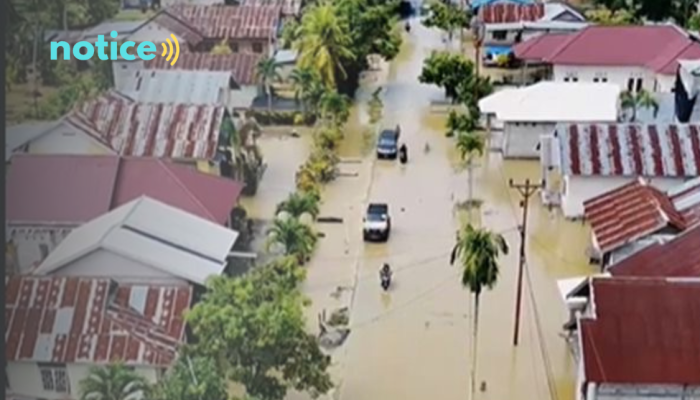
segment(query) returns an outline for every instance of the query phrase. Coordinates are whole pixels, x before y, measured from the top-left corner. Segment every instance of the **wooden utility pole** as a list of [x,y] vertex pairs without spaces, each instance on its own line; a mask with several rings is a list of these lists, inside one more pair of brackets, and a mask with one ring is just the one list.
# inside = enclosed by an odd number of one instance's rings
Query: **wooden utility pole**
[[522,222],[519,230],[520,234],[520,239],[519,264],[517,285],[514,328],[513,345],[518,346],[520,319],[521,303],[523,279],[523,275],[526,262],[526,244],[527,222],[529,198],[543,187],[542,183],[538,184],[531,183],[529,179],[525,179],[525,183],[515,183],[510,179],[509,186],[518,190],[521,197],[520,205],[522,209]]

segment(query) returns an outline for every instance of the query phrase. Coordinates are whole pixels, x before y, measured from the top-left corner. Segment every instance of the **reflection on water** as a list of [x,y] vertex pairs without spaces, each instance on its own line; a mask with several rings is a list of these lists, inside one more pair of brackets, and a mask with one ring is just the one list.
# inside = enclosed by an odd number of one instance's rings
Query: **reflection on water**
[[[433,48],[443,48],[439,32],[427,30],[415,22],[398,59],[390,67],[386,83],[380,74],[370,74],[354,108],[340,152],[344,158],[363,158],[363,162],[342,164],[343,172],[357,172],[358,177],[342,177],[325,188],[322,215],[342,217],[343,224],[319,224],[318,229],[325,234],[310,265],[305,290],[313,302],[309,310],[309,330],[316,331],[316,313],[350,305],[352,333],[344,346],[333,353],[333,375],[338,387],[333,396],[343,400],[421,400],[437,396],[442,400],[461,400],[469,396],[471,297],[460,285],[458,268],[449,266],[448,260],[458,223],[453,206],[467,196],[467,172],[459,166],[452,140],[444,136],[444,114],[430,113],[430,100],[442,97],[440,89],[417,83],[423,59]],[[554,211],[541,207],[537,196],[531,198],[527,245],[528,267],[546,349],[540,349],[530,292],[524,291],[520,346],[513,348],[512,338],[518,239],[517,225],[520,220],[519,195],[508,188],[508,180],[539,179],[538,163],[525,161],[502,161],[500,155],[491,153],[479,160],[474,175],[475,196],[482,201],[478,223],[504,235],[513,251],[501,261],[502,270],[498,286],[482,295],[478,355],[478,382],[486,381],[486,391],[477,393],[476,399],[543,399],[548,397],[548,372],[561,400],[573,399],[574,366],[563,339],[558,336],[566,314],[556,286],[556,279],[592,272],[584,254],[589,233],[582,225],[565,221]],[[275,204],[292,190],[294,170],[306,158],[308,141],[304,139],[269,139],[261,143],[270,166],[256,198],[245,202],[254,215],[270,217]],[[383,86],[384,126],[402,125],[401,140],[406,142],[412,157],[406,167],[390,161],[375,161],[368,145],[366,102],[378,83]],[[361,224],[365,204],[370,200],[389,202],[393,225],[392,237],[387,244],[363,244]],[[377,273],[383,262],[390,262],[395,277],[389,294],[382,291]],[[292,393],[289,399],[308,399],[303,393]],[[546,371],[543,353],[552,367]]]

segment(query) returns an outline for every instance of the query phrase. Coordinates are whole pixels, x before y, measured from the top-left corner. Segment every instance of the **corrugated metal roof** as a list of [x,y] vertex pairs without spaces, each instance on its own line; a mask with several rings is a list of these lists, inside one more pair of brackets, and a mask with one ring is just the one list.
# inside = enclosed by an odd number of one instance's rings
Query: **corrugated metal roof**
[[581,319],[581,339],[585,378],[588,382],[603,383],[700,385],[700,285],[700,280],[643,279],[616,277],[612,278],[593,278],[592,283],[595,317]]
[[229,83],[233,76],[231,71],[187,70],[177,69],[179,70],[152,70],[148,71],[138,70],[130,77],[124,77],[124,83],[116,89],[123,93],[137,102],[152,103],[168,103],[202,105],[216,105],[223,104],[225,100],[225,92],[229,90]]
[[302,0],[242,0],[240,3],[241,5],[254,7],[259,6],[277,6],[281,7],[283,16],[294,16],[299,14],[301,8]]
[[562,170],[565,175],[598,176],[688,177],[700,175],[700,125],[688,124],[667,124],[651,125],[629,124],[561,124],[555,129],[561,149]]
[[681,185],[668,191],[668,195],[675,207],[684,217],[689,223],[694,223],[700,220],[700,177],[688,181]]
[[696,225],[682,233],[668,242],[653,244],[610,267],[609,272],[615,276],[648,277],[695,277],[700,278],[700,225]]
[[6,127],[5,137],[6,161],[8,161],[12,157],[13,153],[26,144],[38,138],[61,123],[60,121],[52,121],[50,122],[36,122],[28,123]]
[[[180,55],[177,62],[174,66],[163,57],[157,57],[144,63],[146,69],[160,70],[197,71],[227,71],[232,75],[236,83],[240,85],[253,85],[257,83],[256,74],[258,62],[264,57],[262,54],[248,53],[237,53],[226,55],[217,55],[206,53],[185,53]],[[228,81],[226,81],[226,87],[228,87]]]
[[[35,270],[35,274],[50,274],[84,256],[99,250],[105,250],[150,266],[194,283],[203,284],[209,276],[221,274],[226,264],[228,253],[238,237],[238,233],[211,222],[147,197],[142,197],[117,208],[73,230],[68,237],[61,242]],[[119,271],[115,271],[113,277],[119,276]]]
[[[189,307],[192,300],[192,291],[191,287],[143,286],[118,286],[112,295],[109,280],[59,277],[45,278],[16,276],[6,279],[5,315],[6,319],[6,356],[9,361],[19,361],[105,364],[119,360],[131,365],[167,366],[175,359],[177,348],[184,342],[185,328],[183,314]],[[145,297],[138,308],[129,303],[129,298],[137,291]]]
[[488,24],[495,23],[503,23],[523,21],[536,21],[542,18],[545,14],[545,4],[541,3],[527,4],[503,3],[487,4],[480,7],[477,14],[482,23]]
[[169,103],[138,103],[109,95],[86,104],[77,115],[97,125],[99,138],[109,144],[118,154],[126,156],[149,156],[169,158],[196,159],[212,159],[216,153],[220,130],[226,111],[223,105],[195,105],[184,103],[177,104]]
[[666,227],[670,226],[680,231],[686,228],[686,221],[666,195],[643,180],[639,179],[584,202],[584,215],[590,226],[601,252],[605,253],[616,249],[641,238],[657,232]]

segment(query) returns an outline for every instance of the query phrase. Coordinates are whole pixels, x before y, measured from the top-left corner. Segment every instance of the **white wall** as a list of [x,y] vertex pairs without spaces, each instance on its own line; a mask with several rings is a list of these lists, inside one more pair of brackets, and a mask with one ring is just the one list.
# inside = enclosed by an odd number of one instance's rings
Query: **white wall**
[[594,82],[594,78],[607,78],[607,83],[616,83],[625,91],[628,87],[628,81],[631,77],[635,79],[642,78],[642,88],[648,91],[655,91],[656,75],[644,68],[634,67],[587,66],[554,65],[553,69],[554,75],[554,80],[562,82],[567,78],[577,77],[579,82]]
[[258,86],[252,85],[246,86],[241,86],[240,90],[236,90],[228,91],[228,100],[226,104],[227,108],[236,110],[239,109],[249,109],[251,105],[253,100],[258,96],[259,90]]
[[662,92],[672,92],[675,86],[675,82],[676,78],[675,75],[664,75],[656,74],[657,86],[657,91]]
[[[9,362],[7,366],[7,372],[10,389],[14,394],[35,398],[51,400],[77,399],[80,395],[79,390],[81,380],[88,376],[90,364],[67,364],[66,368],[70,385],[70,394],[46,391],[43,388],[39,367],[37,363],[29,362]],[[156,383],[158,375],[158,369],[154,367],[144,366],[136,366],[135,371],[150,382]]]
[[146,264],[126,258],[103,249],[99,249],[55,271],[52,275],[59,276],[100,277],[107,277],[112,278],[120,282],[131,283],[174,285],[188,285],[189,283],[185,280]]
[[[564,178],[565,184],[564,192],[562,195],[562,210],[565,217],[570,218],[578,218],[582,217],[584,212],[583,203],[587,200],[617,188],[632,181],[636,177],[594,177],[568,176]],[[651,185],[663,191],[665,191],[684,182],[682,178],[655,178],[650,180]]]
[[24,227],[10,226],[11,233],[7,237],[12,240],[16,254],[16,261],[20,273],[28,273],[34,266],[39,264],[43,260],[41,248],[43,244],[50,253],[70,232],[71,227],[54,228],[32,227]]
[[35,140],[29,143],[27,152],[31,154],[73,154],[96,155],[115,154],[112,150],[107,147],[88,135],[73,128],[62,124]]
[[503,150],[504,158],[526,158],[539,159],[540,153],[537,147],[539,143],[541,135],[546,134],[550,134],[554,131],[555,123],[534,123],[512,122],[506,122],[504,125],[504,148]]

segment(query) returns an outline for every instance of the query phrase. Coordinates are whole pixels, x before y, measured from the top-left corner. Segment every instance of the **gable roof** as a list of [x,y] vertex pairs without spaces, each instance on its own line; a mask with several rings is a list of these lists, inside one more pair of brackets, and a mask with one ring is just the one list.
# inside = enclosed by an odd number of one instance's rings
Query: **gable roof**
[[700,225],[696,225],[667,242],[653,244],[613,265],[609,268],[609,272],[614,276],[645,277],[695,277],[700,278]]
[[153,69],[149,71],[137,70],[131,75],[124,75],[120,84],[117,88],[120,92],[136,102],[149,103],[164,103],[198,105],[220,105],[225,104],[225,94],[229,89],[230,82],[233,77],[231,71],[204,70],[186,70],[180,69],[174,70]]
[[193,283],[204,284],[208,276],[221,274],[225,267],[228,254],[238,236],[238,233],[147,197],[141,197],[117,208],[73,230],[48,256],[33,272],[38,275],[50,274],[97,250],[105,250],[150,266]]
[[584,215],[590,226],[601,252],[605,253],[619,248],[638,239],[657,232],[666,227],[670,226],[680,231],[686,228],[686,222],[682,215],[676,210],[673,203],[664,193],[650,185],[643,179],[637,179],[625,185],[584,202]]
[[700,384],[700,327],[700,280],[695,279],[681,280],[625,278],[592,278],[592,285],[595,316],[580,319],[582,354],[586,381],[600,383],[648,384]]
[[[542,60],[552,64],[563,65],[633,66],[644,67],[660,74],[674,75],[678,66],[677,60],[688,57],[695,58],[700,52],[700,44],[690,39],[689,35],[679,28],[673,25],[611,26],[605,26],[593,25],[569,36],[562,42],[539,41],[531,44],[531,52],[537,47],[537,52],[547,54]],[[527,53],[515,51],[516,57],[526,60],[530,59]],[[605,42],[605,47],[599,44]],[[638,43],[645,43],[640,47]]]
[[692,124],[660,124],[656,125],[626,124],[559,124],[556,129],[560,150],[562,171],[564,175],[575,176],[606,176],[687,177],[700,175],[700,126]]
[[116,285],[107,279],[86,279],[74,277],[45,277],[16,276],[5,278],[6,356],[8,361],[19,361],[106,364],[120,360],[129,365],[167,366],[175,359],[179,345],[185,340],[185,324],[183,314],[189,307],[192,300],[192,290],[190,286],[180,287],[133,285]]
[[263,54],[247,53],[236,53],[223,55],[219,55],[207,53],[184,53],[179,56],[178,61],[174,66],[163,57],[157,57],[144,62],[145,69],[162,70],[197,71],[201,70],[214,71],[226,71],[231,73],[236,83],[240,85],[253,85],[257,83],[257,65],[263,57]]
[[218,224],[225,224],[242,190],[243,184],[229,179],[202,173],[191,167],[155,158],[122,158],[114,156],[60,155],[18,155],[9,169],[7,179],[6,218],[12,225],[29,224],[49,225],[53,224],[76,225],[81,224],[144,195]]
[[552,49],[560,46],[570,39],[570,37],[574,33],[551,33],[547,34],[539,35],[516,44],[511,48],[515,57],[521,60],[540,62],[544,62],[547,57],[551,54]]

